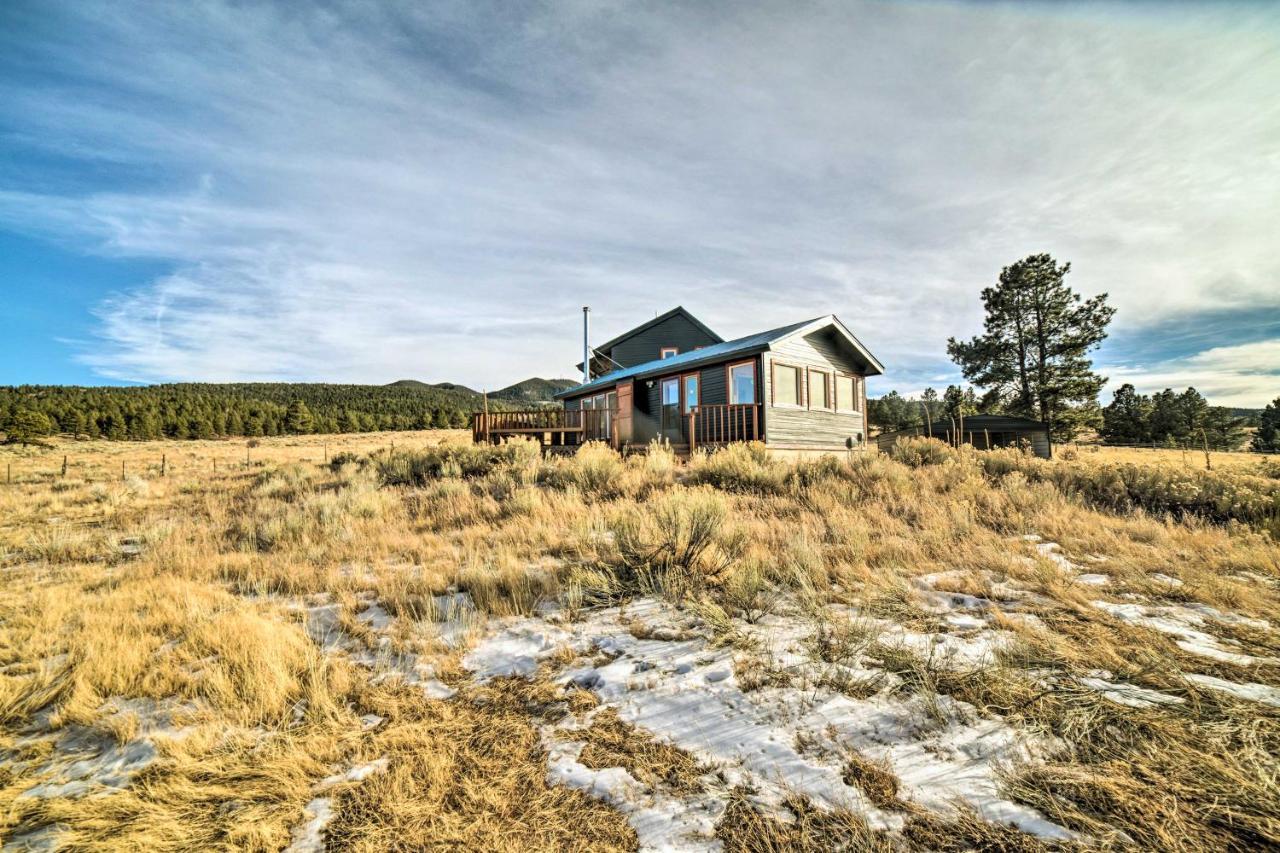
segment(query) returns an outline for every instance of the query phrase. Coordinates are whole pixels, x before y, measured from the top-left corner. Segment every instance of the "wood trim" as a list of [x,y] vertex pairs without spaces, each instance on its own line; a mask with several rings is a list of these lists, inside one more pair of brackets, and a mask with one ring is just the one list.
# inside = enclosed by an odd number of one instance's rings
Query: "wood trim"
[[852,401],[853,409],[839,410],[839,396],[833,387],[833,411],[839,414],[854,414],[864,412],[865,406],[859,408],[863,391],[859,376],[856,374],[834,371],[834,381],[843,378],[851,379],[853,384],[852,391]]
[[679,355],[679,348],[676,346],[660,346],[659,351],[659,360],[664,360],[669,356],[665,355],[668,351],[672,353],[672,357]]
[[[805,367],[806,409],[811,410],[835,412],[833,396],[834,389],[833,372],[819,368]],[[824,405],[815,406],[809,396],[810,377],[814,373],[825,376],[825,392]]]
[[[726,397],[727,405],[738,405],[757,404],[760,394],[759,384],[760,380],[756,357],[749,359],[726,363],[725,367]],[[734,401],[733,396],[732,369],[743,365],[750,365],[753,369],[753,399],[749,401]]]
[[698,385],[698,405],[702,405],[701,380],[701,371],[697,370],[680,374],[679,380],[680,392],[680,408],[682,417],[689,414],[689,406],[686,391],[686,379],[690,377],[696,377]]
[[[783,409],[800,410],[804,409],[803,401],[805,396],[805,390],[802,386],[807,382],[806,368],[801,365],[770,359],[770,406]],[[797,371],[797,383],[796,387],[797,403],[780,403],[776,402],[777,370],[779,365],[787,369],[791,369]]]

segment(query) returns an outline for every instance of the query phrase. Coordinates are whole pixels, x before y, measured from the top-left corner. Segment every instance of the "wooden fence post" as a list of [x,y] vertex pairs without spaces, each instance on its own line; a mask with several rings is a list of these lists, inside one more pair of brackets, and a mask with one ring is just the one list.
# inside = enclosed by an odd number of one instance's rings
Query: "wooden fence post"
[[10,486],[12,482],[11,469],[11,463],[7,463],[6,478],[6,484]]
[[162,478],[167,476],[167,455],[162,453],[161,476]]
[[125,462],[122,458],[121,463],[121,481],[124,482],[126,475]]
[[68,465],[68,460],[66,455],[64,455],[62,463],[61,474],[62,478],[64,478],[64,480],[67,475]]

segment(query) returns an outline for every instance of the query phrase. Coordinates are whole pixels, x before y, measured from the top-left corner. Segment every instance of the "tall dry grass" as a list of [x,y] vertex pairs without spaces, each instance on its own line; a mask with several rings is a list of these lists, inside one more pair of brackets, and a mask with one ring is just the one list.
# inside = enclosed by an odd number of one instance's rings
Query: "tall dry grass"
[[[1054,462],[920,444],[891,455],[783,463],[751,444],[677,461],[665,447],[628,458],[594,445],[572,458],[545,458],[520,443],[486,449],[406,434],[337,442],[273,440],[250,450],[221,441],[139,446],[72,445],[78,461],[60,477],[61,449],[14,459],[27,466],[16,484],[0,490],[0,718],[9,747],[37,730],[94,732],[127,743],[146,726],[115,711],[118,700],[148,699],[180,705],[181,738],[156,736],[161,755],[126,789],[100,797],[21,798],[47,760],[47,745],[15,750],[17,772],[0,778],[0,832],[56,825],[73,848],[280,849],[320,781],[345,765],[387,757],[387,772],[334,790],[333,847],[365,849],[439,841],[470,847],[631,847],[635,837],[616,813],[575,793],[547,787],[537,725],[563,696],[518,683],[435,701],[319,648],[306,633],[304,607],[335,603],[350,634],[370,637],[357,612],[375,599],[396,618],[391,647],[432,661],[446,676],[457,663],[439,645],[440,601],[465,592],[480,617],[532,614],[554,601],[571,617],[585,607],[656,593],[692,609],[725,636],[788,602],[819,623],[814,657],[836,663],[874,652],[911,690],[950,695],[1056,738],[1062,749],[1043,765],[1009,770],[1006,793],[1097,839],[1179,849],[1245,849],[1277,844],[1277,719],[1274,710],[1191,687],[1183,672],[1280,685],[1277,668],[1197,659],[1159,633],[1107,617],[1089,603],[1099,597],[1204,605],[1267,620],[1280,611],[1280,555],[1261,495],[1275,494],[1259,477],[1234,471],[1190,474],[1174,465],[1131,473],[1089,453]],[[994,623],[1018,641],[995,665],[967,674],[877,646],[872,620],[886,619],[920,632],[946,629],[918,596],[918,577],[947,572],[942,587],[997,601],[1005,588],[1030,596],[1037,625],[996,614]],[[792,823],[773,823],[742,796],[721,821],[720,839],[739,850],[883,842],[851,815],[830,815],[797,800]],[[1153,709],[1125,709],[1070,684],[1095,668],[1185,701]],[[605,721],[590,756],[643,769],[655,753]],[[1061,545],[1067,558],[1107,573],[1110,586],[1091,588],[1019,540],[1032,532]],[[1274,635],[1210,624],[1257,656],[1274,655]],[[949,829],[976,846],[1016,844],[978,821]],[[923,846],[940,844],[939,824],[920,817],[908,837]],[[833,604],[855,607],[866,619],[844,625],[826,615]],[[367,713],[385,720],[368,731],[359,720]],[[1045,691],[1046,672],[1063,688]],[[165,454],[165,476],[151,458]]]

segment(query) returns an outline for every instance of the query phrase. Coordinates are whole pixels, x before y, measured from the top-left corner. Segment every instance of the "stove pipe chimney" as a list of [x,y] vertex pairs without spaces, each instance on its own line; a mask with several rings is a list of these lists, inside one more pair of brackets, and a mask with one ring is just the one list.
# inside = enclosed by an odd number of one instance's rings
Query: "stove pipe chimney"
[[583,306],[583,383],[585,384],[591,381],[590,366],[589,325],[589,314],[590,310],[589,306]]

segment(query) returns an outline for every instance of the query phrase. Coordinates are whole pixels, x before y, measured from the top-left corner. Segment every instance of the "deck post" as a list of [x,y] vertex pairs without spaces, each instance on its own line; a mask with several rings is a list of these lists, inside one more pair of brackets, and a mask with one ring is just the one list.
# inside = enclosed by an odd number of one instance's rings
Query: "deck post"
[[691,408],[689,414],[689,430],[688,443],[689,453],[692,454],[696,449],[696,408]]

